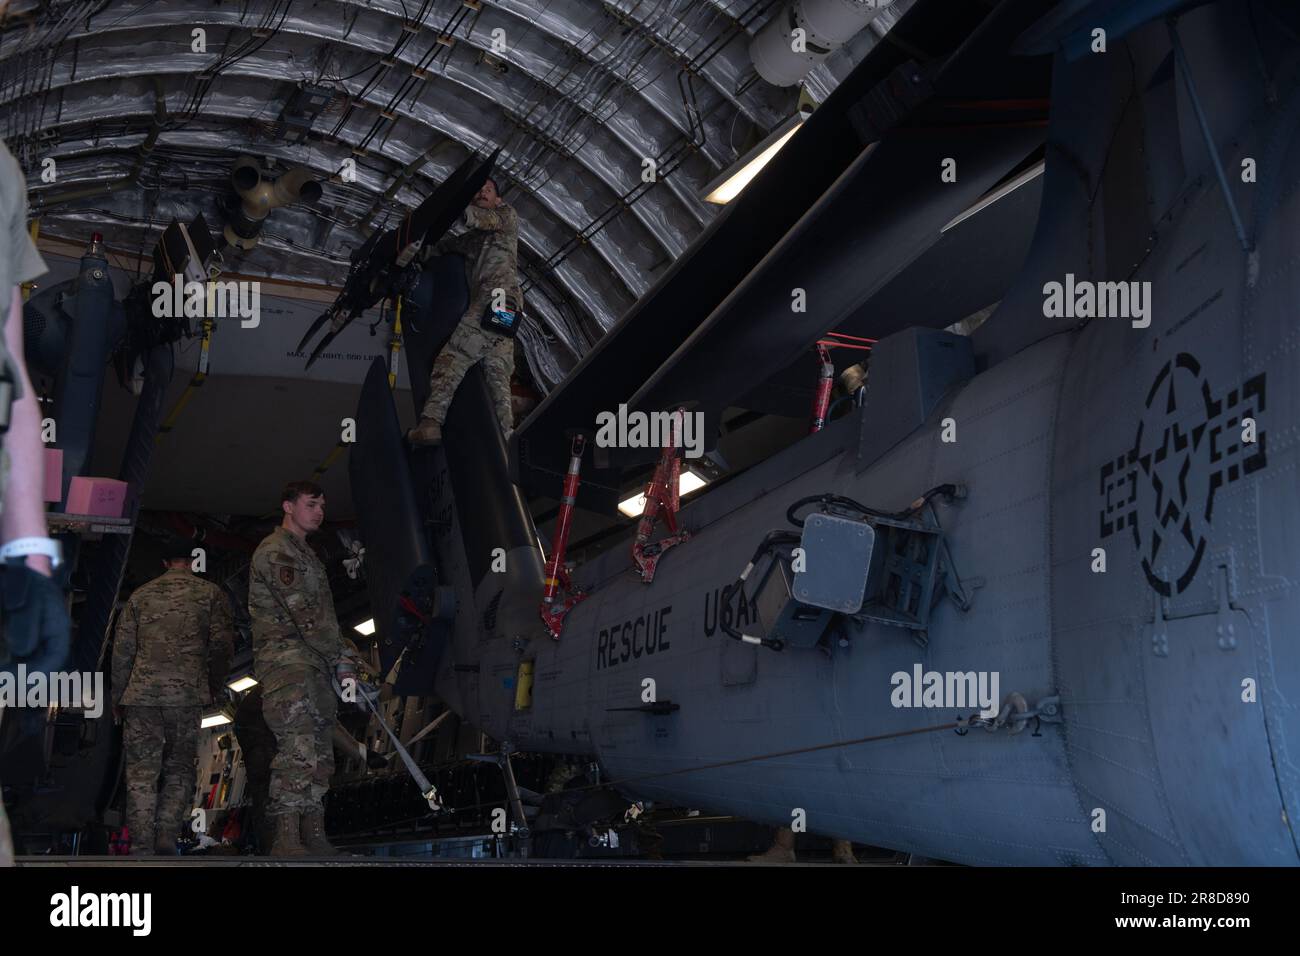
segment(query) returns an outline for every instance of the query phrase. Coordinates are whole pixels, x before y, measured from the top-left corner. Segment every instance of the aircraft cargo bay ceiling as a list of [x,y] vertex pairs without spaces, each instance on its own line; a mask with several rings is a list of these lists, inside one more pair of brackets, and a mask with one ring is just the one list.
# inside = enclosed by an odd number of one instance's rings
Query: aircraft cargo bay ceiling
[[[912,4],[912,0],[804,0],[797,14],[787,0],[258,0],[45,0],[10,4],[0,30],[0,134],[28,174],[31,210],[44,236],[84,243],[92,229],[102,232],[110,249],[148,252],[167,223],[201,212],[216,234],[230,224],[238,204],[230,178],[240,156],[254,156],[271,175],[300,167],[323,186],[316,200],[307,192],[270,214],[254,248],[224,250],[226,272],[337,286],[353,252],[372,231],[392,227],[472,152],[502,148],[498,169],[505,198],[521,212],[520,264],[531,323],[520,335],[534,380],[543,391],[550,389],[706,227],[718,208],[703,200],[705,187],[796,114],[801,100],[820,102]],[[764,43],[763,27],[814,14],[850,24],[832,52],[798,57]]]

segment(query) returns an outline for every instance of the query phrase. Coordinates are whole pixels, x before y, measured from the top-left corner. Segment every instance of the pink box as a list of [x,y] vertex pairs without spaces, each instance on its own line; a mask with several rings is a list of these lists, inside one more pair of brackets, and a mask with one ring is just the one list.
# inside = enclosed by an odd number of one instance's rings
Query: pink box
[[61,485],[63,462],[63,449],[44,448],[44,501],[48,503],[57,503],[61,501],[62,495]]
[[70,515],[86,515],[104,517],[122,517],[128,486],[126,482],[113,479],[79,476],[71,480],[65,512]]

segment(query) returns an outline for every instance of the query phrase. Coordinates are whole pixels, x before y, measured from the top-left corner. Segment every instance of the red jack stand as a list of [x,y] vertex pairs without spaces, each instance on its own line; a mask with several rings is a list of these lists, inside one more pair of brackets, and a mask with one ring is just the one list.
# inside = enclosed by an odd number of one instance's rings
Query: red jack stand
[[[678,409],[673,414],[672,437],[661,453],[661,457],[645,493],[645,505],[632,550],[632,555],[643,582],[648,584],[653,580],[658,562],[669,549],[690,539],[690,534],[687,530],[677,531],[676,516],[679,509],[679,485],[681,461],[677,454],[680,438],[684,409]],[[652,543],[649,539],[662,509],[665,524],[670,532],[669,536]]]
[[818,383],[814,403],[810,434],[818,432],[825,426],[828,414],[835,370],[828,348],[819,342],[816,347],[820,367]]
[[[564,482],[552,553],[545,566],[544,592],[539,608],[541,617],[553,639],[559,640],[565,618],[571,609],[588,596],[573,586],[564,560],[578,488],[582,454],[585,446],[585,438],[580,435],[573,439],[570,459]],[[562,590],[564,594],[563,600],[556,605]]]

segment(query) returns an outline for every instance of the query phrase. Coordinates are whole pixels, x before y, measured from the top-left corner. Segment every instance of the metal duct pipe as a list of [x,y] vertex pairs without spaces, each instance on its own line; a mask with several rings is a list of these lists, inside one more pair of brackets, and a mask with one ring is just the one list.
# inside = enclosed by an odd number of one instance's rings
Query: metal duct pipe
[[[894,0],[795,0],[771,19],[755,36],[751,42],[749,52],[756,70],[763,79],[777,86],[791,86],[797,84],[810,70],[863,29]],[[796,29],[803,29],[802,43],[797,42]]]
[[297,201],[312,203],[321,197],[323,189],[309,168],[301,166],[292,168],[273,181],[264,180],[257,160],[245,155],[237,159],[231,175],[232,185],[242,201],[223,230],[228,243],[246,251],[255,247],[264,221],[272,210]]
[[138,186],[141,174],[167,119],[165,92],[161,79],[154,76],[155,112],[153,122],[145,139],[137,149],[137,157],[130,172],[119,178],[89,186],[70,185],[47,190],[41,190],[33,193],[33,213],[37,215],[54,205],[80,199],[101,197]]

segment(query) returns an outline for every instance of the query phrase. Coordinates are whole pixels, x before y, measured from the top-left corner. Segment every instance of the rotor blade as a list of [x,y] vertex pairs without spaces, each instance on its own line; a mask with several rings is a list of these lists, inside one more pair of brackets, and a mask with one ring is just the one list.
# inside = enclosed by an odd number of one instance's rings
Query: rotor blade
[[382,234],[378,232],[372,232],[357,249],[350,258],[352,265],[349,272],[349,276],[354,271],[359,263],[363,263],[370,255]]
[[[325,318],[335,316],[345,302],[350,312],[348,322],[387,295],[389,282],[378,281],[408,247],[418,242],[436,242],[447,232],[482,187],[501,151],[499,147],[485,158],[473,153],[417,207],[406,215],[399,226],[384,233],[376,239],[373,235],[362,248],[363,255],[359,254],[347,281],[331,309],[314,323],[299,345],[298,351],[302,351],[310,338],[321,326]],[[331,332],[314,350],[305,367],[310,367],[345,324]]]
[[[426,244],[436,243],[452,226],[482,187],[489,176],[501,151],[499,147],[476,164],[465,163],[445,183],[448,200],[446,210],[449,214],[439,215],[430,223],[424,236]],[[460,182],[454,182],[463,173],[465,178]]]
[[313,364],[320,356],[328,345],[332,342],[339,332],[352,321],[350,317],[338,330],[333,329],[322,338],[308,359],[306,364],[304,370],[310,369]]
[[333,314],[333,308],[329,309],[315,320],[300,340],[295,351],[300,352],[305,349],[309,341],[315,334]]
[[381,268],[396,259],[406,247],[418,241],[435,242],[443,236],[470,203],[487,178],[500,151],[499,148],[484,159],[472,154],[416,208],[407,215],[399,226],[385,233],[375,245],[368,265],[372,269]]

